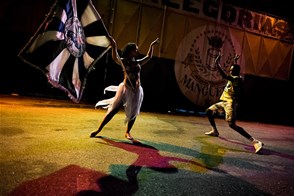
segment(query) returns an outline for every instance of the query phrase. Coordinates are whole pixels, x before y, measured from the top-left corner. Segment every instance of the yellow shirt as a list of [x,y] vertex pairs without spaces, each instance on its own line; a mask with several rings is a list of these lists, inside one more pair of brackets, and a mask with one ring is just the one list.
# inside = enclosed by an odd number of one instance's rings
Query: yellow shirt
[[240,76],[232,76],[233,80],[228,80],[228,81],[220,98],[220,100],[226,101],[229,102],[237,101],[239,100],[240,90],[242,79]]

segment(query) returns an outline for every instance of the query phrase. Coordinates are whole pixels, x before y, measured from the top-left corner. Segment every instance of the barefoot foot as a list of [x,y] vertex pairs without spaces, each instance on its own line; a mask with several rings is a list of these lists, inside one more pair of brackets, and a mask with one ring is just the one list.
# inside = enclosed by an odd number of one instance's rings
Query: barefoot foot
[[98,133],[98,131],[94,131],[96,132],[92,132],[90,135],[90,137],[95,137]]
[[129,134],[131,133],[125,133],[125,137],[130,140],[131,140],[135,139]]

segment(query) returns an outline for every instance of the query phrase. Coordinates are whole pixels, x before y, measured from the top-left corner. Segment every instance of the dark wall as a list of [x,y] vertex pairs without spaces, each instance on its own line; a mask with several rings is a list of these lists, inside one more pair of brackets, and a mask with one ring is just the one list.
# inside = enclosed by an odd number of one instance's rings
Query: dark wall
[[294,89],[294,84],[293,80],[285,81],[275,80],[268,78],[258,77],[250,75],[246,75],[244,82],[244,94],[240,108],[240,118],[247,120],[252,120],[262,122],[282,124],[289,124],[294,125],[294,116],[293,111],[294,107],[293,103],[294,97],[293,93]]

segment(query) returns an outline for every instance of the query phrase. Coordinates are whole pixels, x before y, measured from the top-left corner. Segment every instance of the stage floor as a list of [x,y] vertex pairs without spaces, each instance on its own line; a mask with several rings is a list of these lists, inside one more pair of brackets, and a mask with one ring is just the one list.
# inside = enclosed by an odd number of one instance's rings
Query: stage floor
[[294,127],[254,122],[237,121],[239,125],[265,144],[262,154],[255,154],[251,143],[228,127],[227,123],[221,118],[215,119],[220,132],[220,137],[210,137],[203,134],[210,129],[206,116],[165,114],[141,112],[137,119],[131,132],[136,141],[132,142],[124,138],[125,127],[123,110],[119,112],[104,128],[95,138],[89,138],[90,133],[97,129],[106,111],[102,109],[96,109],[90,105],[72,103],[70,100],[58,100],[41,98],[23,97],[15,95],[0,95],[1,119],[0,133],[1,137],[0,195],[129,195],[202,195],[266,195],[287,196],[294,195]]

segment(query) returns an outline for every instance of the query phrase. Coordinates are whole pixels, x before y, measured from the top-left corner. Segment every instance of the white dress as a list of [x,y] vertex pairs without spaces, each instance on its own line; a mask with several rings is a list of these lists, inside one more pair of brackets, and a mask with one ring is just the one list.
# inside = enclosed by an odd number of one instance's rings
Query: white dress
[[141,107],[144,95],[143,89],[140,85],[137,89],[133,90],[132,88],[125,87],[127,86],[123,82],[118,85],[120,86],[110,86],[104,89],[104,92],[109,91],[116,91],[116,93],[114,97],[107,99],[101,100],[96,103],[95,108],[100,107],[107,108],[107,114],[109,113],[118,107],[122,104],[123,104],[125,113],[126,115],[125,123],[129,122],[131,120],[135,119],[140,112]]

